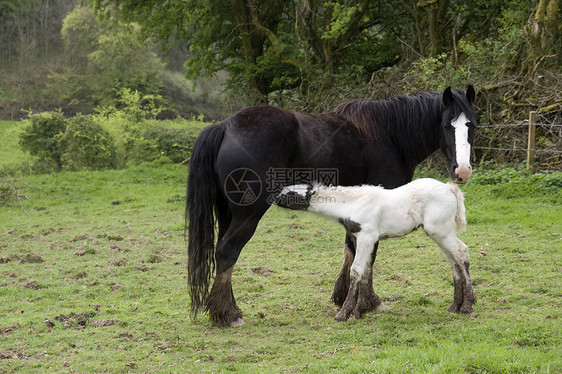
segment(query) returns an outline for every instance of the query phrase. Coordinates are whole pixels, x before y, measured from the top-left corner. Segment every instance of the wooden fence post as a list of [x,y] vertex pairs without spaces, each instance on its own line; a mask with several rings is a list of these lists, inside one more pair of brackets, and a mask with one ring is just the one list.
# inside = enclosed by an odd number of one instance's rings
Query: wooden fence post
[[533,166],[534,162],[535,152],[535,141],[536,125],[537,111],[530,111],[529,115],[528,134],[527,155],[527,159],[526,166],[528,170]]

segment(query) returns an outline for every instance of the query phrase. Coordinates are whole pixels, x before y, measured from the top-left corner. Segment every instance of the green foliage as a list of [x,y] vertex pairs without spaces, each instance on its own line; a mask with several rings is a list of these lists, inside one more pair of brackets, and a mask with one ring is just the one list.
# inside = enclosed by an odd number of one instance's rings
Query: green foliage
[[0,206],[6,205],[8,203],[12,201],[18,197],[18,188],[13,180],[4,179],[0,181]]
[[111,168],[116,167],[116,154],[113,139],[109,133],[90,116],[78,115],[68,121],[68,125],[64,134],[60,139],[60,145],[64,152],[62,156],[62,161],[65,170],[81,170],[86,169],[91,170]]
[[133,24],[126,25],[111,21],[97,19],[90,8],[78,7],[66,17],[63,23],[62,35],[67,62],[64,72],[52,73],[47,90],[60,101],[77,108],[91,109],[97,105],[106,106],[115,104],[119,99],[123,89],[140,92],[144,95],[156,95],[161,87],[161,74],[165,66],[140,37],[139,27]]
[[562,201],[562,172],[545,173],[528,171],[522,168],[514,168],[504,166],[496,168],[488,168],[478,169],[473,175],[469,183],[484,186],[492,186],[491,191],[497,196],[505,198],[534,198],[554,203]]
[[141,122],[147,119],[154,119],[164,108],[165,100],[159,95],[146,94],[139,91],[127,88],[122,88],[116,91],[116,97],[112,104],[96,107],[96,111],[99,116],[106,118],[122,119],[131,122]]
[[148,126],[143,134],[145,139],[149,139],[154,141],[154,145],[157,151],[163,154],[174,162],[177,163],[184,161],[190,156],[193,143],[199,132],[199,129],[187,128],[176,128],[168,126],[163,126],[160,124],[155,124],[157,125]]
[[324,5],[326,8],[331,10],[331,19],[322,35],[322,39],[336,39],[342,37],[349,29],[352,25],[353,15],[360,10],[360,5],[350,6],[343,4],[337,1],[325,1]]
[[54,162],[59,170],[62,166],[62,156],[64,151],[60,146],[60,140],[66,129],[66,121],[63,115],[59,110],[54,112],[46,112],[35,114],[30,114],[27,126],[22,131],[20,134],[19,144],[23,150],[28,152],[32,155],[37,156],[42,160],[50,160]]
[[143,162],[153,160],[159,156],[158,146],[156,141],[143,135],[147,128],[147,119],[153,118],[163,109],[160,105],[162,98],[154,95],[144,95],[137,91],[130,90],[125,88],[119,91],[118,98],[114,105],[96,108],[97,114],[94,116],[114,138],[120,166],[127,166],[136,165]]
[[[319,98],[331,89],[341,90],[341,81],[336,81],[334,74],[341,74],[347,78],[353,77],[359,79],[352,82],[344,82],[356,87],[368,80],[372,71],[360,67],[374,67],[370,53],[358,53],[371,49],[367,44],[378,44],[382,38],[370,38],[371,27],[380,23],[378,2],[362,1],[354,5],[342,0],[311,2],[286,2],[282,1],[256,2],[241,1],[232,4],[225,0],[208,2],[200,0],[187,2],[174,0],[163,3],[156,1],[137,2],[116,0],[94,0],[95,10],[104,15],[115,15],[128,22],[139,22],[146,35],[156,35],[164,44],[173,37],[190,42],[190,55],[186,62],[187,75],[194,80],[201,75],[212,76],[223,69],[229,73],[227,86],[232,94],[251,103],[275,103],[283,105],[288,96],[290,106],[295,101],[302,107],[311,101],[306,95],[314,92]],[[361,48],[352,48],[359,41],[364,44]],[[379,62],[389,60],[383,57]]]
[[20,132],[19,144],[23,150],[39,158],[33,168],[37,172],[47,172],[64,169],[73,170],[110,168],[116,166],[116,156],[114,146],[114,141],[110,134],[99,125],[92,117],[79,115],[67,121],[61,112],[45,112],[37,114],[31,114],[27,124]]
[[[202,115],[195,121],[177,120],[158,121],[152,118],[162,109],[157,103],[159,98],[151,95],[142,95],[138,92],[124,89],[121,93],[119,102],[115,105],[103,108],[95,115],[78,115],[66,120],[60,111],[32,114],[24,127],[20,130],[19,141],[21,148],[37,157],[32,166],[19,164],[19,173],[46,173],[62,170],[92,170],[132,166],[164,157],[171,162],[179,163],[190,157],[193,142],[203,127],[209,124],[202,121]],[[9,169],[17,166],[0,165],[3,174],[16,175],[18,171]],[[6,149],[11,149],[9,143]]]
[[65,17],[62,24],[61,35],[64,45],[65,57],[69,63],[73,71],[78,74],[86,74],[88,66],[88,55],[97,50],[97,41],[100,36],[101,30],[100,24],[92,14],[91,9],[86,7],[76,7],[72,12]]

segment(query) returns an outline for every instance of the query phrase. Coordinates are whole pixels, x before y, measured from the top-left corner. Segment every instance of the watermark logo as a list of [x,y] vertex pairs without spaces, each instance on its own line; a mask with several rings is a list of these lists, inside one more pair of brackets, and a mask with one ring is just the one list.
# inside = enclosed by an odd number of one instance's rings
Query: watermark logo
[[338,169],[330,168],[269,168],[266,173],[267,177],[267,191],[273,193],[281,191],[283,187],[293,185],[319,183],[327,186],[334,185],[338,185]]
[[229,200],[236,205],[245,206],[255,203],[260,197],[264,189],[268,195],[267,200],[268,203],[273,203],[275,198],[281,191],[284,187],[292,185],[309,185],[315,183],[319,183],[327,186],[338,185],[338,169],[328,168],[275,168],[271,167],[266,172],[266,180],[262,181],[259,175],[254,170],[247,168],[239,168],[232,171],[227,177],[224,183],[224,191]]
[[224,183],[224,190],[226,195],[231,202],[237,205],[244,206],[253,204],[260,197],[262,190],[262,182],[258,174],[253,170],[246,168],[239,168],[231,172],[227,177]]

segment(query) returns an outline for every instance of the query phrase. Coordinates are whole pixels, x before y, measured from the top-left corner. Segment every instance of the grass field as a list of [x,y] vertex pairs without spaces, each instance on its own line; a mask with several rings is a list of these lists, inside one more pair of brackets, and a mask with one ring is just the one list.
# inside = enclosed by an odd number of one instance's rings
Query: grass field
[[26,155],[19,147],[17,144],[17,128],[24,123],[19,121],[4,121],[0,120],[0,168],[9,168],[30,160],[30,156]]
[[452,274],[443,254],[420,230],[408,236],[382,242],[374,270],[374,288],[392,310],[366,314],[362,319],[339,323],[333,321],[338,309],[329,301],[334,280],[341,266],[343,231],[338,225],[309,214],[272,208],[261,222],[256,234],[243,251],[233,275],[234,292],[248,325],[233,329],[215,328],[205,315],[190,321],[183,228],[186,169],[169,163],[159,162],[124,170],[95,172],[73,172],[2,179],[18,190],[18,196],[0,208],[0,373],[54,372],[59,373],[247,372],[442,373],[562,373],[561,273],[562,267],[562,205],[556,194],[505,193],[511,184],[477,184],[479,170],[475,171],[475,180],[464,187],[469,225],[460,237],[471,248],[471,270],[478,299],[473,315],[449,314],[446,309],[453,297]]

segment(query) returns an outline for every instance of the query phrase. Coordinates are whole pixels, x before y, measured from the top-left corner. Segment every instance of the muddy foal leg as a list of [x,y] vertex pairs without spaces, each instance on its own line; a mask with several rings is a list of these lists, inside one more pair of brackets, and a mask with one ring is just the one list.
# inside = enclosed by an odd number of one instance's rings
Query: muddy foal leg
[[[335,282],[334,290],[332,295],[332,299],[335,304],[342,307],[348,295],[350,288],[350,272],[354,259],[356,250],[355,241],[350,235],[346,235],[346,241],[344,251],[344,262],[339,275]],[[362,313],[374,310],[390,309],[384,305],[381,298],[373,292],[372,282],[372,267],[375,260],[378,246],[378,242],[376,242],[373,247],[370,266],[368,271],[371,275],[369,275],[368,284],[364,288],[363,292],[365,296],[362,299],[362,304],[365,309]]]
[[454,292],[453,301],[448,308],[448,312],[467,314],[472,312],[477,299],[472,286],[472,281],[469,270],[470,264],[468,252],[468,248],[463,242],[453,235],[443,237],[435,235],[429,236],[440,246],[452,268],[454,284]]
[[452,263],[454,283],[454,298],[452,303],[448,309],[449,312],[454,312],[463,314],[467,314],[472,312],[477,299],[472,286],[472,282],[469,270],[470,264],[467,247],[463,242],[456,238],[458,253],[455,259],[455,263],[453,265]]
[[335,317],[336,321],[345,321],[350,317],[358,319],[365,313],[369,311],[389,309],[373,291],[372,286],[372,262],[374,258],[375,242],[371,238],[364,239],[360,237],[357,240],[358,245],[356,254],[349,268],[349,286],[346,298],[342,305],[341,309]]

